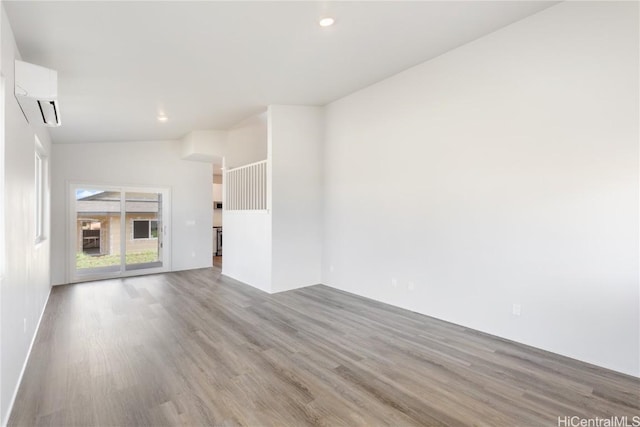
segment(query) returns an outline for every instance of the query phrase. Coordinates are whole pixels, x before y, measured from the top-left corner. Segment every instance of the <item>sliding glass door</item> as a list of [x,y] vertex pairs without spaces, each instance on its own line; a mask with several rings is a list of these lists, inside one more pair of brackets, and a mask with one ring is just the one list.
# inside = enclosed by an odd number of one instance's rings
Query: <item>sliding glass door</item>
[[169,218],[169,189],[154,189],[84,185],[73,184],[70,188],[70,282],[169,271],[166,243],[169,241],[168,226],[164,218]]
[[125,232],[126,236],[125,243],[125,267],[127,271],[162,267],[163,263],[162,258],[163,233],[162,212],[163,205],[161,192],[125,192]]

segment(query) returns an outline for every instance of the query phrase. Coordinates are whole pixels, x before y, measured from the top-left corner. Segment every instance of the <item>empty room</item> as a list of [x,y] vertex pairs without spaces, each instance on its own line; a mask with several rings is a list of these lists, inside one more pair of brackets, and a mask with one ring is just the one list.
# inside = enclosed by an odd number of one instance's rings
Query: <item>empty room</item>
[[0,1],[0,426],[472,426],[640,427],[640,2],[628,1]]

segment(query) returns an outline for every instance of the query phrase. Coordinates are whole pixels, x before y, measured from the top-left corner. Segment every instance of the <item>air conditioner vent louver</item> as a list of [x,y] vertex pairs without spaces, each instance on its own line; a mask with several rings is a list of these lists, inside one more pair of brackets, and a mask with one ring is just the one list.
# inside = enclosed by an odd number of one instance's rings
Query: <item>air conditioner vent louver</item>
[[61,126],[60,112],[57,100],[57,72],[47,68],[17,60],[15,60],[15,96],[28,122],[35,125],[39,125],[51,127]]
[[59,126],[60,121],[58,116],[57,103],[56,101],[45,101],[37,100],[43,122],[47,126]]

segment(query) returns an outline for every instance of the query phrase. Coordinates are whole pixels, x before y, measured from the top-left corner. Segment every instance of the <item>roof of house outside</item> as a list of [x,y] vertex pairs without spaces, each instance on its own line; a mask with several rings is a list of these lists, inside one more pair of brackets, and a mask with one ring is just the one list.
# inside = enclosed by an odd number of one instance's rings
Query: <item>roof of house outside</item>
[[[104,191],[80,198],[76,202],[76,211],[80,214],[96,214],[100,213],[104,214],[119,213],[121,210],[121,195],[119,191]],[[151,213],[158,214],[159,197],[157,193],[128,192],[124,194],[126,199],[125,206],[126,213]]]

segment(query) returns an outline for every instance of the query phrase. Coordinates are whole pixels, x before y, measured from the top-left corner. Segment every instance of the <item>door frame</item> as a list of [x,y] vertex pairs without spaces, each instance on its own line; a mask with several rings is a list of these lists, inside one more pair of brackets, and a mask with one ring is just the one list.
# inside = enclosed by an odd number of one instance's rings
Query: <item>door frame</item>
[[[74,181],[67,184],[67,283],[76,283],[97,280],[136,276],[160,273],[171,271],[171,188],[166,187],[139,186],[91,183]],[[119,271],[78,275],[76,267],[77,238],[76,233],[77,229],[76,204],[75,194],[76,189],[93,188],[108,191],[119,191],[121,195],[120,230],[120,251],[121,259]],[[126,203],[122,203],[126,192],[162,193],[162,251],[162,267],[157,267],[126,270]]]

